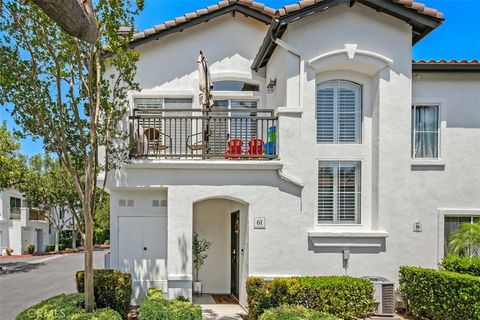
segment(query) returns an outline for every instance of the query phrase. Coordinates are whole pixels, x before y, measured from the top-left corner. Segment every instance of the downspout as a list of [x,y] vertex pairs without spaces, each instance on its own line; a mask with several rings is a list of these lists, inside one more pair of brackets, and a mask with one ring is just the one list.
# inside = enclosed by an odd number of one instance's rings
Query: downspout
[[271,36],[271,40],[278,45],[295,55],[299,58],[299,106],[303,111],[303,89],[304,75],[305,63],[303,53],[286,42],[278,38],[274,39],[272,34]]

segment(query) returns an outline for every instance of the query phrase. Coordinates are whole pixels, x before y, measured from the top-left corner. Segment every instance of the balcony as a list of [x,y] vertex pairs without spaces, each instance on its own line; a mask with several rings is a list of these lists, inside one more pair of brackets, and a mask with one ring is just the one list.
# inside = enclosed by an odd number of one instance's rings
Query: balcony
[[46,219],[45,215],[41,213],[38,209],[29,209],[28,213],[28,217],[29,221],[46,221]]
[[13,220],[20,220],[21,218],[21,208],[11,208],[10,211],[10,219]]
[[134,159],[216,159],[239,160],[266,160],[278,158],[277,149],[278,141],[276,133],[278,129],[278,119],[270,109],[225,109],[217,108],[207,113],[199,109],[164,109],[145,108],[133,110],[133,114],[130,118],[130,140],[131,146],[130,157]]

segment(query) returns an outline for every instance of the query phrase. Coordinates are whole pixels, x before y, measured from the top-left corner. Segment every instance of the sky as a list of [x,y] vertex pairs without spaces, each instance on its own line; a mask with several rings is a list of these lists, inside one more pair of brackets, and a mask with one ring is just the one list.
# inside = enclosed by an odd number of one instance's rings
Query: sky
[[[416,0],[444,13],[446,20],[443,24],[418,43],[413,48],[413,59],[433,59],[437,60],[444,59],[476,59],[480,59],[480,0]],[[145,0],[145,8],[135,21],[137,29],[142,30],[184,14],[207,6],[215,3],[220,0]],[[43,152],[41,142],[30,139],[21,140],[21,150],[23,154],[30,155]],[[7,121],[8,129],[13,130],[15,124],[5,106],[0,106],[0,121]],[[275,9],[294,2],[297,0],[256,0]]]

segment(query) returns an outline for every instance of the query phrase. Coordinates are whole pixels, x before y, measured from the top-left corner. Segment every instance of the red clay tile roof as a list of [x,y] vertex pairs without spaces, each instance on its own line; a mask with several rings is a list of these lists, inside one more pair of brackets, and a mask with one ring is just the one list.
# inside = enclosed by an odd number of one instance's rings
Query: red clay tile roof
[[236,5],[242,6],[247,8],[252,9],[266,16],[273,18],[276,12],[276,10],[266,6],[260,3],[250,0],[224,0],[213,5],[208,6],[207,8],[196,10],[195,12],[187,13],[181,16],[165,22],[161,24],[157,25],[152,28],[147,29],[141,32],[135,33],[133,36],[133,42],[140,40],[159,33],[165,30],[178,26],[206,15],[214,13],[226,7]]
[[471,72],[480,73],[480,60],[475,59],[473,60],[422,60],[412,61],[412,68],[414,72]]
[[[427,7],[422,3],[415,2],[411,0],[379,0],[382,1],[389,1],[400,4],[417,12],[435,18],[442,19],[444,18],[444,14],[435,9]],[[277,17],[281,17],[295,11],[301,10],[308,7],[324,1],[326,0],[303,0],[296,3],[289,5],[283,7],[277,10],[276,15]]]

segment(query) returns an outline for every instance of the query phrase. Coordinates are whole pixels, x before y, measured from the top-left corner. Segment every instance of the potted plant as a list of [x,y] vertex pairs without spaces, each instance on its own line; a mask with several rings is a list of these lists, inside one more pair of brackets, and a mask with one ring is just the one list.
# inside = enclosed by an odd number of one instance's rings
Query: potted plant
[[33,244],[28,244],[27,247],[27,251],[29,254],[33,254],[35,250],[35,245]]
[[201,282],[198,277],[199,271],[205,262],[205,261],[208,256],[207,252],[213,242],[208,241],[203,238],[201,240],[196,232],[193,234],[192,251],[192,261],[194,272],[193,292],[200,293],[202,292],[202,286]]
[[11,256],[14,251],[14,250],[10,248],[6,248],[6,254],[9,256]]

